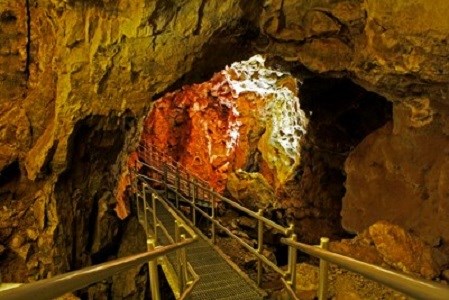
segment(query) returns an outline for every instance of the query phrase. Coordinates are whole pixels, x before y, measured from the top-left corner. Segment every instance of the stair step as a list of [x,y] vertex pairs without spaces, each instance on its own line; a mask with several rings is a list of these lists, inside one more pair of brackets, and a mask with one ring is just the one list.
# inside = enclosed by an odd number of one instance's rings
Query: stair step
[[198,288],[199,290],[203,290],[218,289],[227,286],[237,284],[242,284],[242,282],[241,278],[233,276],[227,278],[226,277],[221,280],[217,280],[214,278],[215,280],[205,281],[207,280],[202,281],[200,278],[200,282],[198,284]]
[[201,265],[209,265],[219,263],[223,263],[223,260],[218,257],[203,255],[187,255],[188,260],[192,263],[190,264]]
[[[196,296],[206,296],[206,295],[211,299],[221,299],[227,297],[235,296],[239,294],[243,294],[250,293],[251,289],[246,285],[241,282],[232,284],[226,285],[224,285],[220,288],[200,289],[196,290],[196,288],[192,294],[192,299]],[[235,298],[238,299],[243,299],[241,298]],[[255,292],[253,294],[257,295]]]

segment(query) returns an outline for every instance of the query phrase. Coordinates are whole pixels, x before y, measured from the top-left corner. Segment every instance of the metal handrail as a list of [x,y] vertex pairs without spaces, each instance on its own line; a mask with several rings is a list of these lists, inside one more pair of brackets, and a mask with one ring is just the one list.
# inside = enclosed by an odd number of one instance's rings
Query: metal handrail
[[285,244],[296,248],[308,254],[339,266],[350,271],[360,274],[367,278],[383,284],[398,291],[418,299],[449,299],[449,287],[428,280],[418,279],[409,275],[382,268],[378,266],[360,261],[349,257],[334,253],[318,247],[305,244],[298,242],[294,242],[284,238],[280,240]]
[[[293,226],[286,228],[262,216],[264,211],[255,212],[246,208],[214,191],[206,182],[193,175],[183,166],[151,145],[141,146],[139,150],[143,150],[144,157],[148,159],[147,150],[151,153],[149,160],[142,162],[164,177],[165,181],[166,193],[168,186],[176,195],[176,201],[180,197],[192,206],[192,221],[195,226],[195,215],[196,211],[211,222],[212,243],[215,243],[215,227],[218,227],[258,258],[258,281],[260,285],[261,271],[261,262],[265,263],[282,276],[281,280],[287,291],[293,299],[298,299],[295,294],[296,276],[296,259],[297,249],[316,257],[320,258],[320,278],[318,296],[320,300],[327,298],[328,278],[328,262],[334,263],[342,267],[360,274],[377,282],[382,283],[397,290],[417,298],[428,299],[449,299],[449,288],[431,281],[417,279],[407,275],[387,270],[340,255],[327,251],[328,239],[322,238],[320,248],[297,242]],[[224,202],[254,218],[258,221],[258,249],[254,248],[237,236],[215,219],[215,204],[218,200]],[[289,238],[282,238],[281,242],[289,247],[288,271],[284,271],[274,264],[261,254],[261,247],[263,240],[263,231],[265,226],[277,230]],[[208,200],[212,202],[212,216],[195,205],[197,191],[202,189],[203,195],[209,195]],[[188,199],[182,195],[183,190],[179,190],[179,180],[184,180],[188,188],[188,193],[192,200]],[[170,176],[178,182],[177,186],[169,184],[168,180]],[[150,165],[155,161],[156,159],[163,170]],[[185,174],[189,177],[180,179],[181,173]],[[193,195],[191,195],[191,185],[193,189]]]
[[[258,262],[257,267],[257,282],[260,286],[262,275],[262,263],[268,266],[283,277],[290,275],[294,277],[295,275],[291,273],[293,266],[290,266],[288,271],[283,270],[262,254],[263,246],[263,233],[265,228],[271,228],[286,236],[292,237],[294,234],[293,226],[288,227],[284,227],[263,216],[263,210],[255,212],[219,194],[215,191],[205,182],[201,180],[196,176],[190,175],[188,170],[170,157],[159,151],[153,146],[148,146],[139,145],[139,153],[140,163],[146,166],[152,171],[163,177],[166,194],[169,190],[175,193],[176,203],[176,209],[178,206],[179,197],[191,206],[192,210],[192,222],[195,227],[196,215],[196,211],[211,222],[212,243],[215,244],[215,233],[217,227],[223,231],[235,240],[257,258]],[[219,222],[215,217],[215,208],[217,202],[223,202],[228,204],[243,213],[257,220],[258,224],[258,232],[257,249],[250,245],[233,233]],[[198,196],[202,192],[202,197],[211,202],[212,216],[197,206],[196,203]],[[181,181],[185,182],[186,186],[184,190],[180,183]],[[193,198],[184,197],[183,193],[187,194]]]
[[[145,162],[149,158],[151,161],[151,157],[157,158],[157,162],[163,162],[163,164],[170,168],[180,170],[186,174],[190,174],[196,181],[204,185],[204,186],[208,186],[208,183],[199,176],[186,168],[186,167],[177,161],[176,161],[170,156],[162,152],[153,145],[149,144],[138,144],[138,153],[143,154],[141,157],[145,158]],[[147,155],[148,151],[151,154]]]
[[59,275],[46,279],[23,285],[19,287],[0,292],[0,299],[17,300],[29,299],[38,300],[53,299],[63,295],[83,288],[91,284],[99,282],[118,273],[126,271],[132,268],[143,264],[193,243],[195,239],[189,239],[178,243],[162,247],[158,247],[152,251],[117,259],[113,261],[104,263]]
[[[196,234],[167,204],[157,195],[157,191],[152,188],[148,183],[155,180],[147,176],[133,172],[134,192],[137,200],[136,204],[139,221],[143,221],[143,226],[146,233],[149,250],[156,245],[158,238],[157,232],[159,228],[170,243],[186,240],[185,234],[180,234],[181,228],[190,236],[188,240],[198,240],[199,237]],[[199,277],[194,270],[186,260],[185,253],[185,249],[178,249],[177,254],[178,266],[177,277],[179,285],[179,295],[178,299],[183,299],[187,297],[199,279]],[[157,216],[156,201],[164,206],[174,219],[175,227],[175,237],[171,236],[167,229]],[[153,299],[160,299],[158,283],[151,280],[151,290],[153,294]],[[148,211],[152,214],[153,229],[151,233],[149,226]],[[156,265],[154,264],[149,267],[156,274]],[[147,202],[147,194],[150,194],[151,204]],[[188,274],[193,279],[188,281]],[[141,190],[137,187],[140,186]]]

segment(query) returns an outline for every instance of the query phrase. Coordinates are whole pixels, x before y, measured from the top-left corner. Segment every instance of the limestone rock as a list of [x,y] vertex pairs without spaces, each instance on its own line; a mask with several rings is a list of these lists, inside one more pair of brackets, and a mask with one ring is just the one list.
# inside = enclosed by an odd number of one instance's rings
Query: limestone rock
[[[447,194],[447,181],[449,177],[447,170],[448,161],[446,153],[447,143],[447,137],[441,131],[437,124],[442,122],[448,115],[442,112],[440,116],[434,116],[433,124],[421,126],[412,119],[405,109],[396,108],[394,124],[389,124],[368,136],[349,156],[345,164],[345,169],[347,174],[346,187],[346,194],[343,200],[342,217],[343,226],[347,229],[359,232],[378,220],[384,219],[414,231],[427,242],[432,245],[438,244],[440,239],[448,240],[449,238]],[[415,126],[420,126],[418,131]]]
[[21,151],[27,148],[30,142],[30,126],[25,110],[13,105],[13,103],[6,103],[4,104],[0,103],[0,171],[17,159]]
[[[122,299],[141,299],[145,294],[146,285],[145,284],[145,276],[141,270],[146,268],[146,263],[145,265],[139,266],[127,271],[114,276],[113,277],[112,291],[115,297]],[[143,229],[136,218],[131,218],[127,225],[119,248],[118,257],[125,257],[134,254],[142,253],[146,251],[146,237]]]
[[339,242],[331,242],[330,247],[331,251],[373,264],[402,271],[406,273],[416,274],[427,279],[433,279],[440,275],[442,268],[448,261],[448,257],[442,254],[439,250],[428,245],[421,239],[398,226],[385,221],[379,221],[371,226],[352,240],[343,240]]
[[[342,0],[329,2],[322,0],[304,3],[291,0],[286,1],[272,1],[263,8],[260,21],[261,30],[271,38],[271,44],[264,50],[269,53],[283,57],[289,61],[299,61],[309,68],[317,72],[340,71],[353,72],[352,77],[366,87],[398,100],[407,96],[408,89],[428,97],[435,101],[440,101],[440,84],[448,82],[449,78],[443,71],[449,63],[447,56],[449,50],[445,45],[449,38],[448,31],[449,23],[444,16],[449,12],[449,4],[442,0],[430,3],[424,0],[390,2],[385,0],[362,0],[352,1]],[[407,78],[408,74],[413,74],[414,78]],[[447,91],[447,87],[441,85],[441,89]],[[306,41],[303,43],[294,43],[298,41]]]
[[286,61],[302,64],[307,69],[319,73],[347,76],[368,90],[377,92],[394,102],[394,126],[389,125],[367,137],[353,152],[346,163],[346,195],[343,201],[342,223],[347,230],[360,232],[378,220],[385,219],[412,230],[431,244],[449,240],[447,188],[443,187],[447,180],[447,156],[449,76],[445,70],[449,69],[449,20],[445,17],[449,12],[449,3],[443,0],[430,2],[423,0],[402,1],[374,0],[300,1],[268,1],[263,8],[260,19],[260,28],[268,40],[263,50],[268,56],[281,57]]
[[448,263],[446,259],[440,255],[433,249],[418,238],[408,233],[402,228],[387,222],[379,222],[369,227],[368,231],[374,242],[376,248],[386,262],[395,267],[407,273],[416,273],[428,279],[432,279],[440,275],[442,264]]
[[148,145],[152,145],[169,155],[186,166],[188,170],[207,181],[220,192],[224,190],[229,172],[239,169],[255,168],[277,189],[290,180],[300,161],[299,150],[307,122],[304,112],[300,108],[298,99],[295,95],[297,88],[295,79],[289,75],[266,68],[264,59],[260,56],[255,56],[246,61],[235,63],[218,73],[208,82],[187,87],[177,92],[169,94],[157,101],[147,119],[141,140]]
[[272,188],[260,173],[249,173],[242,171],[237,171],[230,174],[228,178],[227,189],[236,200],[246,207],[256,211],[260,209],[272,208],[276,206],[276,198]]
[[[372,264],[381,266],[385,264],[382,257],[375,247],[373,242],[369,235],[363,233],[350,241],[346,239],[338,242],[331,242],[329,247],[330,251],[347,256],[352,257],[358,260],[366,262]],[[364,235],[368,238],[359,238]]]
[[[147,112],[152,96],[163,91],[190,70],[195,60],[203,54],[203,46],[220,32],[235,27],[244,14],[244,6],[238,1],[111,1],[75,1],[41,0],[22,1],[0,0],[0,173],[12,165],[14,173],[7,177],[8,185],[0,187],[0,241],[6,246],[18,231],[28,232],[33,251],[39,251],[39,258],[27,258],[34,269],[27,274],[27,263],[17,258],[14,251],[5,252],[5,259],[0,262],[1,268],[10,274],[9,280],[17,282],[33,278],[40,278],[90,265],[92,253],[88,253],[90,218],[97,218],[93,208],[105,190],[113,194],[120,163],[118,157],[110,158],[111,153],[127,152],[138,126],[135,120]],[[111,119],[110,125],[92,120]],[[106,234],[101,240],[102,246],[110,236]],[[96,151],[88,145],[97,145]],[[100,166],[102,160],[108,166]]]
[[[0,3],[0,90],[0,106],[6,102],[17,100],[22,97],[23,89],[25,85],[26,76],[24,71],[26,70],[27,58],[26,46],[27,42],[27,34],[26,9],[24,1],[5,0]],[[6,124],[2,122],[0,124]]]
[[117,220],[114,215],[114,211],[112,209],[113,205],[115,202],[110,193],[106,192],[98,201],[98,212],[94,230],[92,245],[92,253],[97,253],[107,247],[111,247],[116,239],[119,231]]

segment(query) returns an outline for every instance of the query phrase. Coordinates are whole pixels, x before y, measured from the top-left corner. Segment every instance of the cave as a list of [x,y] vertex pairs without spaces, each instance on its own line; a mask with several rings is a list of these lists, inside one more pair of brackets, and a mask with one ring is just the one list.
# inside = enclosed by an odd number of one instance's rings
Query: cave
[[[402,1],[346,0],[305,2],[240,0],[219,1],[43,0],[4,1],[0,5],[0,290],[16,283],[33,283],[147,251],[146,238],[133,188],[133,172],[142,160],[137,154],[143,138],[210,185],[217,193],[254,212],[286,228],[290,226],[300,242],[316,246],[322,237],[330,238],[329,251],[438,284],[449,282],[449,173],[448,142],[449,129],[448,80],[449,5],[443,1]],[[139,299],[150,296],[149,265],[145,264],[100,282],[86,286],[70,295],[84,299],[101,298]],[[343,299],[356,294],[360,299],[394,297],[399,293],[332,267],[330,296]],[[219,204],[217,211],[207,208],[235,233],[257,248],[257,225],[232,205]],[[311,282],[297,282],[297,296],[313,299],[317,292],[318,260],[298,252],[297,271]],[[267,246],[257,250],[285,270],[290,257],[279,233],[269,228],[263,233]],[[257,276],[255,256],[243,254],[239,245],[226,250],[226,232],[221,230],[216,243],[254,280]],[[268,299],[282,299],[289,292],[266,267],[262,273]],[[158,272],[165,294],[174,286],[165,269]],[[197,216],[206,239],[211,237],[211,223],[203,216]],[[261,93],[248,90],[254,84],[272,89]],[[244,71],[264,60],[263,70]],[[250,298],[250,292],[236,293],[236,299]],[[248,75],[245,86],[238,83],[240,74]],[[192,210],[187,204],[182,208],[192,220]],[[140,172],[151,172],[147,165]]]

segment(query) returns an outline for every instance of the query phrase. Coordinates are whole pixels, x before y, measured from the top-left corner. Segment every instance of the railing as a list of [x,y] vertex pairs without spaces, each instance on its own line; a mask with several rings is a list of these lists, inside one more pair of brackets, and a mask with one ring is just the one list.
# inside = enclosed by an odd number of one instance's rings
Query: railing
[[[165,185],[166,191],[168,187],[182,192],[185,196],[192,197],[189,193],[191,190],[190,184],[194,183],[201,188],[197,191],[196,198],[211,203],[211,201],[208,197],[207,193],[203,192],[210,189],[209,183],[202,179],[198,175],[194,174],[178,162],[173,159],[168,155],[159,151],[157,148],[151,145],[144,145],[140,144],[138,148],[138,152],[140,163],[150,168],[160,180],[158,182]],[[154,178],[152,178],[153,182]],[[164,184],[168,183],[168,185]]]
[[[167,156],[159,152],[154,148],[141,145],[138,149],[142,164],[161,178],[156,180],[143,174],[140,176],[148,182],[155,182],[164,188],[164,194],[168,200],[170,191],[175,194],[175,205],[171,204],[175,209],[179,208],[179,199],[191,206],[191,223],[195,226],[197,212],[211,222],[211,243],[215,244],[217,227],[234,239],[258,259],[257,270],[257,282],[260,286],[262,274],[262,262],[281,275],[281,280],[292,299],[298,299],[295,292],[296,288],[296,269],[297,249],[320,259],[320,268],[318,296],[320,300],[327,299],[328,295],[328,263],[333,263],[341,267],[360,274],[368,278],[411,296],[420,299],[449,299],[449,287],[429,281],[415,278],[401,273],[388,270],[328,251],[328,238],[322,238],[319,246],[312,246],[297,242],[293,224],[287,228],[279,225],[263,216],[264,210],[254,212],[223,196],[211,189],[207,183],[195,176],[190,174],[184,167]],[[216,217],[216,206],[217,202],[225,203],[257,220],[258,226],[257,248],[252,247],[220,223]],[[263,240],[263,233],[266,228],[271,228],[284,235],[281,242],[289,247],[288,262],[288,268],[286,272],[269,260],[262,254]],[[210,214],[197,205],[198,198],[210,202]]]
[[54,299],[63,295],[83,288],[91,284],[99,282],[114,275],[128,270],[148,262],[156,262],[157,258],[165,255],[176,250],[181,249],[195,241],[194,239],[189,239],[170,245],[162,247],[157,247],[152,251],[117,259],[113,261],[100,264],[75,271],[55,276],[54,277],[23,285],[19,287],[0,292],[0,299],[17,300],[29,299],[40,300]]
[[[194,241],[199,238],[192,229],[169,207],[167,203],[160,198],[155,191],[144,181],[142,176],[138,174],[134,174],[134,192],[136,196],[136,203],[138,219],[143,226],[146,233],[147,239],[148,250],[153,250],[158,241],[158,229],[160,229],[170,244],[174,244],[190,240]],[[181,248],[176,251],[177,280],[178,284],[177,289],[173,290],[177,299],[185,299],[190,293],[198,281],[199,277],[194,270],[191,265],[187,262],[185,248]],[[175,226],[175,235],[173,238],[167,229],[157,216],[157,202],[161,203],[173,217]],[[160,300],[159,289],[159,284],[157,280],[151,280],[152,299],[156,300]],[[150,264],[150,274],[157,274],[157,264]],[[150,225],[149,214],[151,214],[151,222],[153,226],[150,230]],[[186,232],[190,237],[186,239]],[[150,201],[146,198],[150,196]]]
[[378,266],[356,260],[352,258],[341,255],[313,246],[297,242],[293,242],[287,239],[282,239],[283,243],[296,248],[303,252],[318,258],[324,261],[335,264],[345,269],[362,275],[365,277],[394,289],[417,299],[438,299],[445,300],[449,299],[449,289],[446,285],[439,284],[429,280],[423,280],[401,273],[384,269]]
[[[181,165],[159,151],[153,147],[140,145],[138,151],[141,165],[146,167],[150,174],[140,174],[139,176],[148,183],[148,185],[154,184],[160,187],[167,200],[170,192],[174,194],[174,203],[173,208],[178,210],[180,201],[190,206],[191,216],[191,220],[184,220],[196,227],[197,214],[199,214],[210,222],[210,231],[211,235],[210,240],[211,244],[216,244],[216,233],[218,229],[225,233],[236,241],[257,258],[257,277],[256,281],[259,287],[262,281],[263,269],[263,263],[280,275],[284,284],[289,291],[294,291],[295,287],[296,275],[295,269],[296,261],[296,247],[289,247],[289,260],[288,269],[284,270],[271,261],[264,255],[262,254],[264,242],[263,234],[266,229],[271,229],[281,234],[292,241],[296,241],[296,236],[294,233],[294,226],[284,227],[265,217],[263,208],[255,212],[221,195],[212,189],[208,183],[194,175],[192,175]],[[257,248],[255,248],[232,232],[226,227],[220,223],[216,213],[218,203],[222,202],[228,204],[239,211],[257,220]],[[198,204],[200,201],[209,203],[210,212]]]

